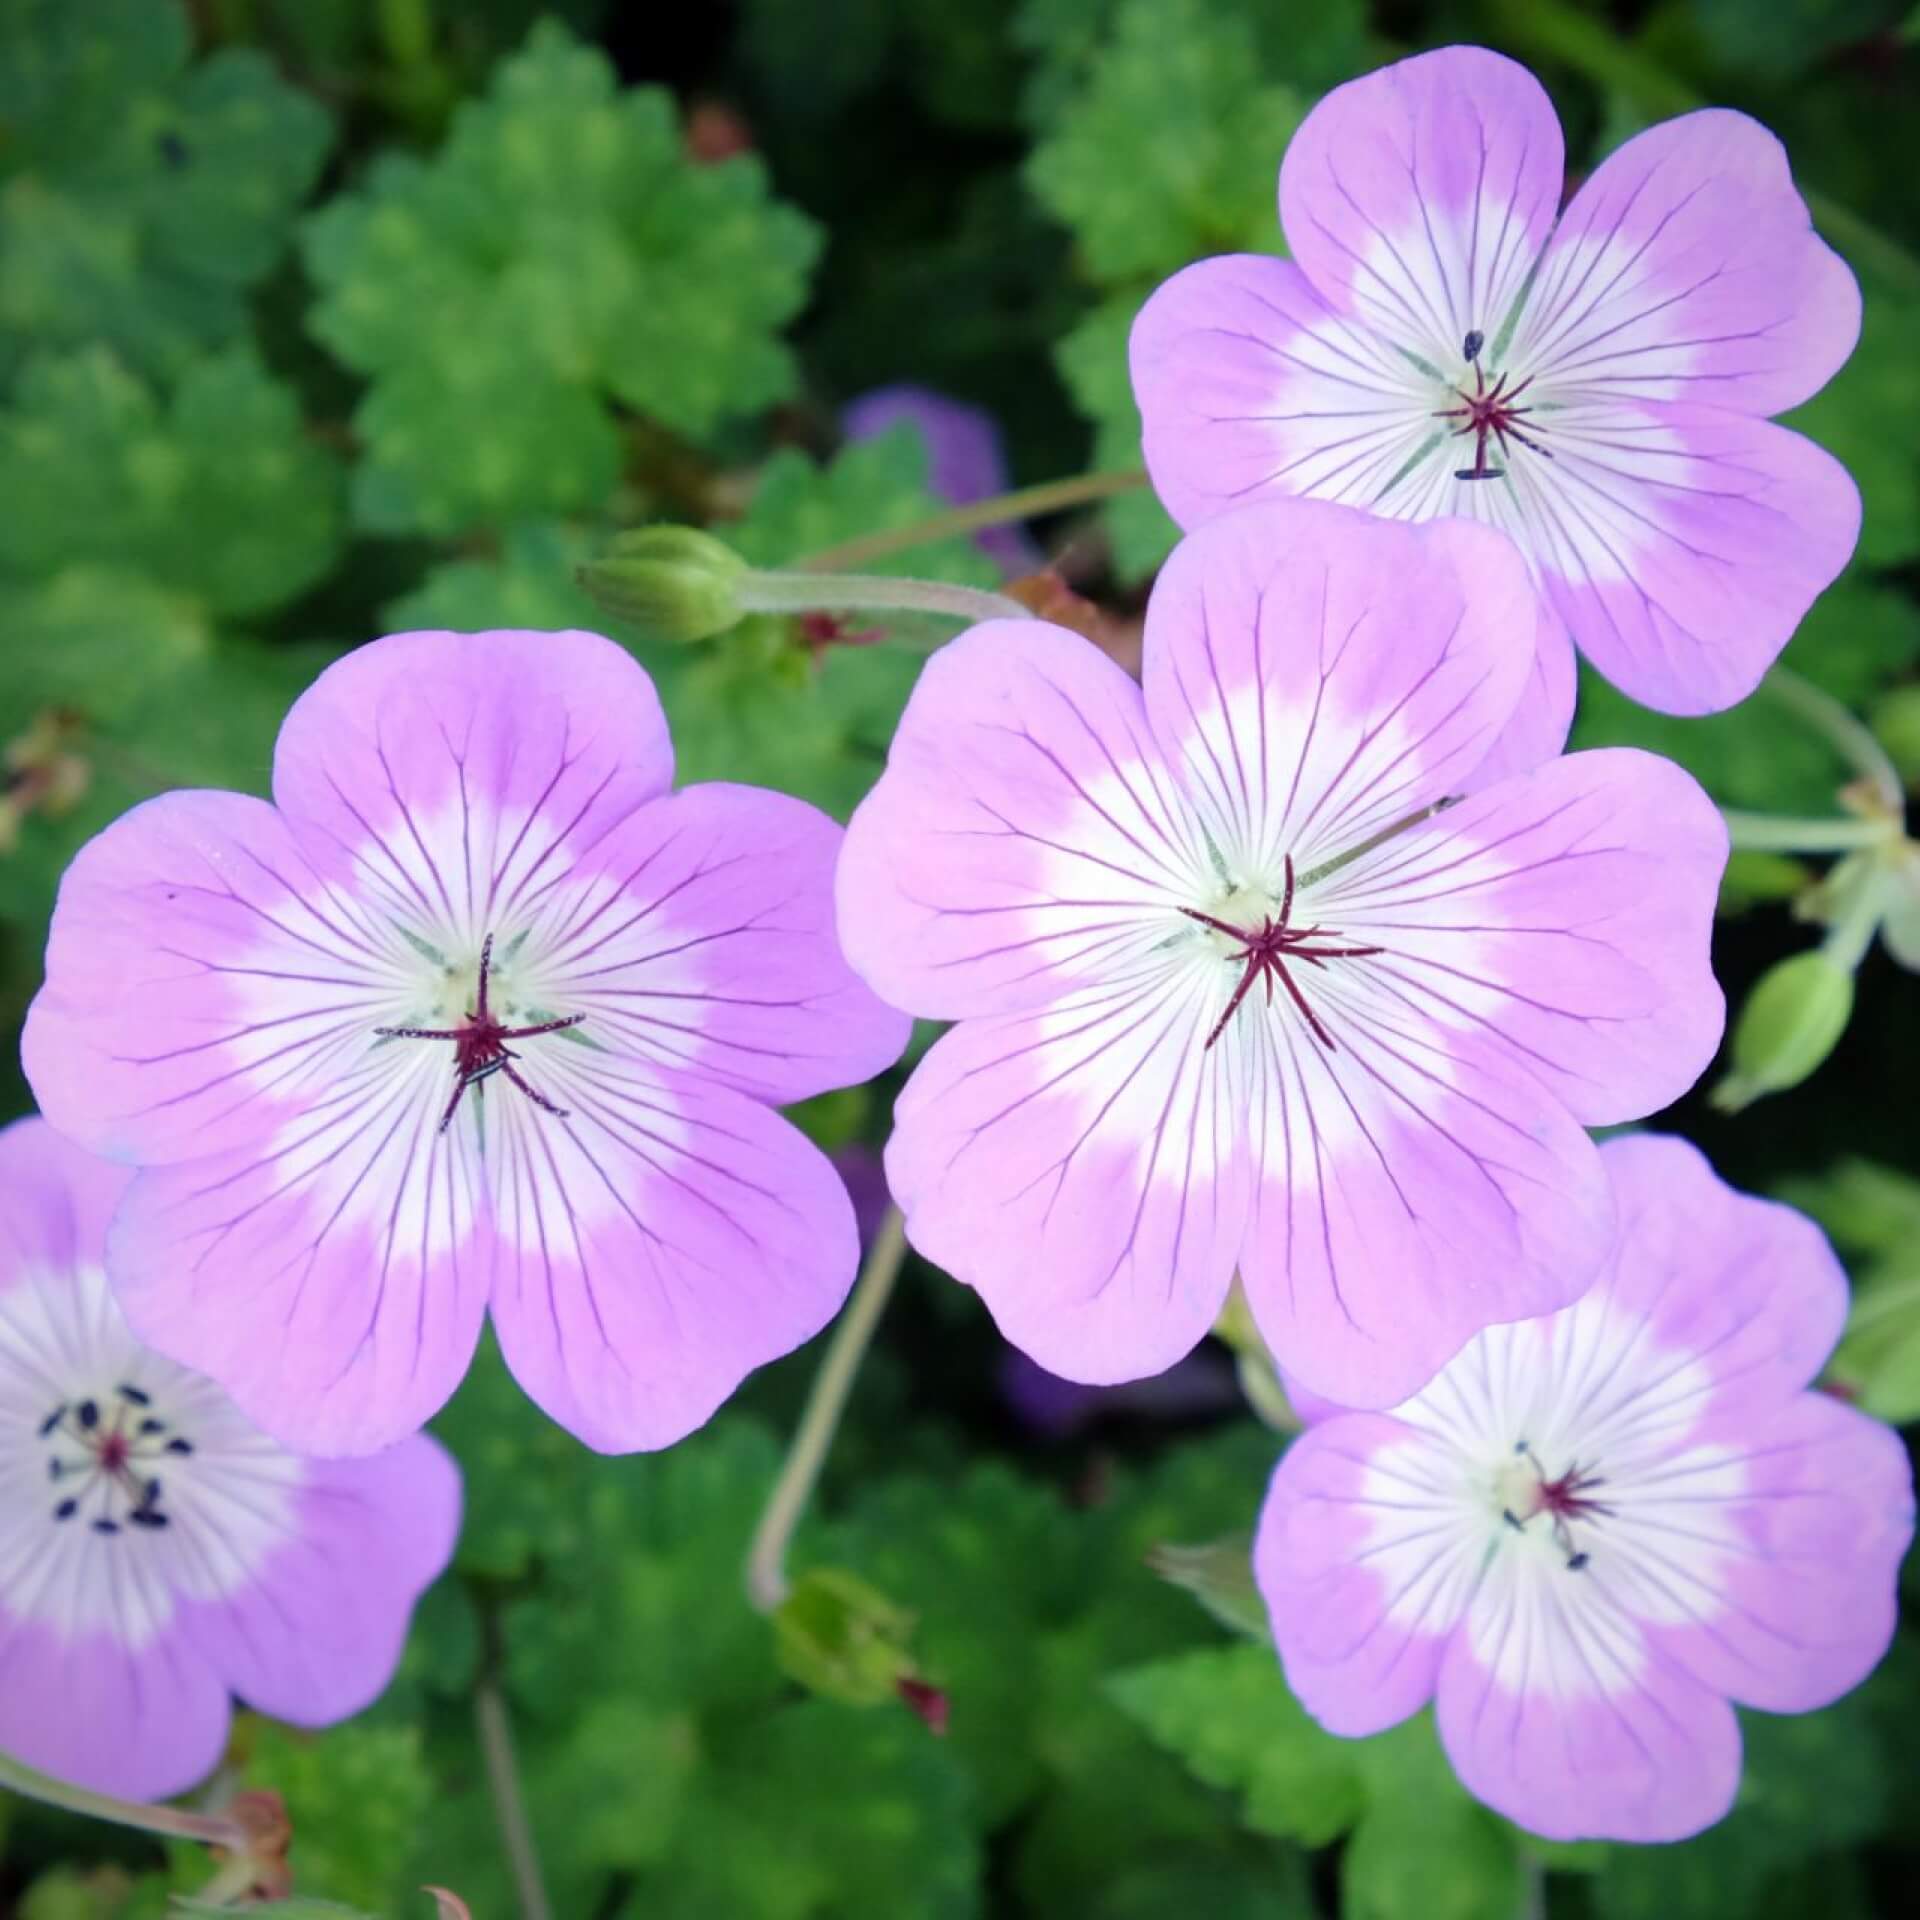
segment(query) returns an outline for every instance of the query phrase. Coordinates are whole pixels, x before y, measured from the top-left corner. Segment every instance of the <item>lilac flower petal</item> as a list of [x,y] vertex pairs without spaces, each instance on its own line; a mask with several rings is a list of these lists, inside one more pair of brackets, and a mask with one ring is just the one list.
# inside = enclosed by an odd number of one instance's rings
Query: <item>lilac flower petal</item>
[[1437,434],[1431,393],[1382,337],[1331,309],[1296,264],[1264,255],[1230,255],[1200,261],[1176,273],[1152,294],[1133,323],[1129,351],[1133,387],[1143,418],[1143,449],[1154,489],[1173,517],[1186,529],[1262,494],[1302,494],[1367,509],[1377,507],[1418,447]]
[[963,634],[928,661],[895,737],[885,774],[852,818],[837,876],[839,938],[853,967],[890,1003],[937,1019],[1015,1011],[1040,1005],[1075,982],[1093,979],[1178,925],[1177,906],[1208,856],[1182,795],[1153,750],[1139,686],[1082,636],[1034,621],[985,623]]
[[212,1770],[227,1736],[230,1690],[263,1709],[316,1725],[365,1706],[392,1676],[414,1601],[450,1559],[459,1511],[458,1477],[448,1456],[423,1438],[370,1461],[314,1464],[279,1449],[213,1384],[139,1345],[116,1306],[103,1272],[109,1205],[131,1178],[31,1119],[0,1130],[0,1747],[78,1784],[147,1799],[182,1791]]
[[[1738,1723],[1726,1701],[1650,1650],[1634,1622],[1594,1608],[1562,1611],[1545,1568],[1534,1580],[1504,1586],[1499,1609],[1453,1640],[1441,1664],[1436,1694],[1438,1728],[1449,1757],[1468,1790],[1516,1823],[1551,1840],[1606,1839],[1648,1842],[1684,1839],[1721,1819],[1731,1807],[1738,1784],[1741,1750]],[[1475,1632],[1498,1637],[1491,1659],[1476,1652]]]
[[533,1399],[587,1443],[608,1453],[667,1446],[703,1424],[751,1370],[809,1340],[839,1309],[853,1280],[859,1249],[851,1202],[827,1158],[783,1118],[727,1087],[582,1048],[570,1048],[547,1082],[569,1117],[559,1126],[526,1102],[504,1103],[487,1115],[486,1144],[499,1245],[493,1316],[507,1363]]
[[[1795,404],[1824,386],[1858,337],[1859,295],[1848,268],[1814,235],[1777,140],[1744,116],[1717,110],[1690,115],[1630,140],[1593,175],[1556,227],[1562,143],[1545,96],[1524,69],[1481,49],[1453,48],[1403,61],[1334,91],[1307,117],[1281,165],[1281,211],[1295,264],[1240,256],[1199,263],[1162,286],[1137,319],[1130,354],[1150,474],[1176,518],[1188,527],[1263,494],[1311,495],[1409,521],[1461,515],[1498,527],[1518,544],[1577,647],[1635,700],[1678,714],[1721,710],[1746,696],[1852,552],[1860,516],[1846,473],[1816,448],[1753,417]],[[1552,679],[1537,734],[1557,723],[1565,678]]]
[[160,1799],[185,1791],[206,1777],[218,1762],[227,1740],[231,1711],[227,1686],[197,1651],[170,1637],[137,1652],[104,1631],[75,1636],[36,1622],[23,1624],[0,1606],[0,1749],[39,1770],[108,1794],[140,1800]]
[[1801,1392],[1831,1353],[1845,1323],[1849,1292],[1844,1272],[1816,1224],[1792,1209],[1728,1190],[1693,1147],[1677,1139],[1642,1134],[1609,1144],[1606,1158],[1623,1198],[1622,1257],[1613,1296],[1636,1313],[1650,1343],[1704,1357],[1691,1400],[1668,1403],[1668,1417],[1690,1416],[1687,1438],[1734,1451],[1746,1475],[1735,1528],[1721,1541],[1720,1591],[1704,1589],[1685,1567],[1667,1560],[1654,1575],[1679,1618],[1658,1634],[1665,1652],[1709,1686],[1744,1704],[1791,1712],[1824,1705],[1862,1680],[1886,1650],[1895,1621],[1895,1574],[1912,1532],[1911,1474],[1904,1449],[1892,1431],[1827,1397]]
[[1462,521],[1407,528],[1319,502],[1299,501],[1219,517],[1187,537],[1164,567],[1148,611],[1144,645],[1144,695],[1155,738],[1201,810],[1211,842],[1231,860],[1257,859],[1285,847],[1302,875],[1463,788],[1497,741],[1527,683],[1537,604],[1520,557],[1508,542]]
[[573,868],[567,905],[555,906],[541,966],[543,993],[588,1016],[582,1031],[597,1044],[725,1082],[760,1100],[783,1103],[864,1081],[893,1063],[907,1043],[910,1019],[883,1005],[846,964],[832,927],[832,878],[844,835],[836,822],[802,801],[762,789],[717,783],[691,787],[649,804],[607,834]]
[[1311,112],[1288,144],[1280,175],[1281,218],[1293,256],[1327,300],[1432,360],[1456,354],[1470,329],[1492,339],[1519,297],[1554,222],[1563,185],[1564,151],[1559,124],[1545,92],[1525,67],[1482,48],[1450,47],[1402,61],[1332,90]]
[[1556,380],[1606,397],[1694,402],[1759,415],[1780,413],[1817,393],[1848,358],[1860,333],[1860,291],[1849,268],[1814,232],[1779,139],[1744,114],[1714,108],[1667,121],[1634,137],[1608,157],[1574,196],[1548,247],[1511,346],[1515,362],[1553,365]]
[[1554,1311],[1588,1286],[1612,1239],[1612,1195],[1589,1137],[1546,1088],[1474,1035],[1449,1035],[1417,1006],[1366,983],[1327,985],[1315,979],[1332,1050],[1304,1036],[1279,1040],[1249,1118],[1250,1154],[1259,1182],[1239,1272],[1263,1339],[1310,1390],[1351,1408],[1391,1407],[1422,1385],[1483,1327]]
[[[1278,1466],[1255,1561],[1288,1677],[1312,1712],[1337,1731],[1367,1731],[1419,1708],[1433,1679],[1441,1737],[1465,1785],[1514,1821],[1555,1839],[1677,1840],[1721,1817],[1737,1788],[1740,1740],[1728,1700],[1793,1712],[1827,1704],[1869,1672],[1893,1636],[1897,1571],[1913,1531],[1912,1471],[1896,1435],[1804,1386],[1841,1326],[1846,1285],[1818,1229],[1788,1209],[1730,1192],[1685,1142],[1638,1135],[1600,1150],[1620,1195],[1620,1233],[1606,1274],[1567,1310],[1484,1333],[1388,1419],[1329,1410]],[[1392,1685],[1383,1684],[1381,1647],[1395,1650]],[[1433,1678],[1433,1640],[1447,1642]]]
[[1728,843],[1723,819],[1690,775],[1658,756],[1622,749],[1572,755],[1475,795],[1331,876],[1317,910],[1349,936],[1384,949],[1369,972],[1385,1008],[1447,1029],[1480,1035],[1537,1078],[1586,1125],[1644,1116],[1685,1092],[1712,1058],[1724,1026],[1724,1001],[1709,964],[1712,909]]
[[0,1127],[0,1294],[41,1281],[48,1272],[67,1272],[85,1264],[96,1264],[112,1218],[133,1176],[124,1168],[81,1150],[41,1121],[21,1121]]
[[490,923],[511,906],[538,908],[564,880],[569,855],[594,846],[640,806],[668,790],[674,765],[665,720],[650,679],[624,650],[595,633],[502,631],[472,634],[424,632],[392,636],[354,652],[322,674],[290,710],[275,751],[274,797],[316,870],[411,924]]
[[1465,793],[1476,792],[1513,775],[1528,772],[1551,761],[1564,750],[1574,715],[1577,693],[1577,657],[1567,630],[1559,615],[1543,600],[1539,607],[1535,630],[1533,671],[1508,722],[1489,753],[1462,788]]
[[1409,1431],[1387,1416],[1347,1413],[1292,1440],[1262,1510],[1255,1546],[1255,1575],[1274,1615],[1286,1624],[1280,1650],[1289,1686],[1307,1710],[1335,1733],[1358,1736],[1382,1731],[1418,1711],[1431,1698],[1448,1637],[1464,1615],[1477,1569],[1407,1492],[1428,1495],[1427,1470]]
[[437,1131],[447,1094],[446,1061],[424,1045],[404,1053],[393,1046],[400,1069],[377,1082],[366,1075],[251,1147],[176,1165],[148,1168],[135,1181],[108,1240],[109,1261],[119,1301],[139,1337],[169,1358],[218,1379],[250,1419],[286,1446],[318,1456],[371,1453],[418,1429],[451,1396],[476,1347],[492,1273],[493,1237],[486,1223],[478,1145],[464,1127]]
[[284,1540],[239,1591],[185,1608],[180,1628],[230,1690],[258,1710],[302,1727],[329,1725],[362,1710],[382,1693],[401,1659],[414,1600],[448,1567],[457,1540],[461,1507],[460,1476],[450,1456],[428,1436],[416,1435],[371,1458],[313,1463]]
[[1698,1148],[1675,1136],[1641,1132],[1609,1141],[1603,1154],[1620,1200],[1621,1254],[1610,1281],[1610,1295],[1644,1324],[1647,1338],[1673,1349],[1709,1356],[1689,1413],[1688,1438],[1717,1440],[1740,1431],[1796,1398],[1817,1376],[1843,1333],[1851,1294],[1845,1273],[1819,1225],[1793,1208],[1737,1191],[1721,1180]]
[[1602,407],[1570,407],[1554,421],[1554,463],[1527,468],[1528,484],[1515,490],[1516,515],[1527,523],[1544,590],[1598,670],[1630,696],[1662,712],[1717,711],[1747,696],[1783,648],[1814,599],[1836,578],[1852,555],[1860,525],[1859,493],[1845,467],[1814,443],[1781,427],[1711,407],[1618,401]]
[[1048,1370],[1074,1381],[1103,1385],[1160,1371],[1192,1349],[1224,1306],[1246,1215],[1246,1169],[1235,1143],[1236,1113],[1251,1094],[1237,1073],[1215,1070],[1203,1044],[1212,1009],[1181,978],[1148,977],[1066,995],[1042,1012],[965,1021],[934,1046],[902,1093],[887,1154],[887,1173],[916,1250],[980,1292],[1004,1335]]
[[292,1120],[317,1088],[330,1087],[336,1062],[391,999],[390,968],[361,909],[308,866],[281,816],[265,803],[236,794],[185,791],[164,795],[130,811],[82,848],[64,876],[49,941],[46,982],[29,1011],[22,1061],[42,1110],[60,1130],[100,1155],[149,1164],[188,1159],[252,1141]]

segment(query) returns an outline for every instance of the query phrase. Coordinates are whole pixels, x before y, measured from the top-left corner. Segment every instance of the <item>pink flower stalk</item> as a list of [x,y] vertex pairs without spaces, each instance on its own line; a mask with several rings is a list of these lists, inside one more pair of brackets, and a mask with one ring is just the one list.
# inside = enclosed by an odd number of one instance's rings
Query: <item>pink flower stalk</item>
[[397,635],[361,649],[323,674],[288,713],[274,758],[274,805],[228,793],[174,792],[133,810],[83,849],[64,879],[24,1050],[27,1074],[50,1121],[84,1145],[140,1168],[109,1239],[108,1274],[139,1337],[220,1382],[250,1417],[287,1444],[320,1454],[368,1452],[421,1425],[459,1383],[489,1307],[508,1363],[535,1400],[587,1442],[607,1452],[666,1445],[701,1424],[749,1370],[803,1342],[833,1315],[850,1285],[858,1251],[848,1195],[824,1157],[770,1107],[865,1079],[897,1057],[908,1029],[850,974],[831,935],[830,877],[842,832],[814,808],[775,793],[716,783],[671,793],[671,743],[651,681],[622,649],[591,633]]
[[1460,514],[1500,527],[1524,550],[1548,609],[1535,683],[1516,720],[1526,746],[1564,741],[1574,695],[1572,641],[1607,678],[1644,705],[1682,714],[1724,709],[1748,694],[1855,548],[1861,507],[1847,471],[1814,444],[1766,419],[1814,395],[1846,361],[1859,334],[1860,294],[1849,268],[1814,234],[1779,141],[1747,116],[1717,109],[1690,114],[1641,133],[1603,161],[1561,214],[1563,136],[1544,90],[1522,66],[1481,48],[1455,47],[1402,61],[1330,92],[1308,116],[1284,153],[1278,198],[1291,260],[1231,255],[1192,265],[1158,289],[1137,319],[1130,352],[1149,468],[1160,497],[1184,527],[1257,496],[1306,494],[1413,521]]
[[1859,1684],[1885,1652],[1896,1625],[1895,1575],[1913,1533],[1913,1485],[1904,1448],[1889,1429],[1807,1385],[1833,1348],[1847,1315],[1847,1281],[1819,1229],[1792,1209],[1734,1193],[1684,1141],[1639,1135],[1600,1149],[1620,1200],[1621,1238],[1604,1278],[1575,1305],[1547,1318],[1483,1333],[1422,1391],[1387,1414],[1335,1413],[1294,1442],[1276,1470],[1256,1541],[1256,1568],[1290,1686],[1332,1732],[1359,1736],[1392,1726],[1435,1699],[1440,1737],[1465,1786],[1504,1815],[1553,1839],[1678,1840],[1724,1816],[1739,1784],[1741,1735],[1730,1702],[1780,1713],[1817,1709]]
[[1486,1325],[1551,1311],[1578,1296],[1598,1269],[1613,1232],[1610,1192],[1585,1126],[1644,1116],[1684,1091],[1714,1053],[1725,1010],[1707,963],[1710,922],[1727,836],[1692,778],[1662,759],[1629,750],[1576,754],[1440,803],[1477,785],[1529,674],[1534,593],[1512,544],[1464,520],[1408,527],[1318,502],[1279,502],[1213,520],[1183,541],[1159,577],[1145,621],[1143,688],[1079,635],[1038,622],[988,622],[949,644],[922,673],[880,780],[851,823],[837,881],[840,934],[852,964],[892,1004],[960,1024],[930,1051],[900,1098],[886,1169],[915,1247],[980,1292],[1007,1337],[1054,1374],[1096,1384],[1162,1371],[1207,1333],[1239,1268],[1258,1325],[1282,1362],[1308,1386],[1348,1405],[1394,1405]]
[[259,1431],[216,1386],[143,1348],[117,1311],[102,1270],[108,1222],[133,1177],[28,1118],[0,1130],[0,1748],[34,1767],[100,1792],[147,1800],[186,1790],[210,1772],[227,1742],[231,1696],[295,1725],[323,1726],[361,1710],[383,1690],[397,1665],[415,1601],[448,1564],[458,1530],[461,1491],[455,1466],[435,1441],[416,1436],[371,1459],[320,1463],[296,1458]]

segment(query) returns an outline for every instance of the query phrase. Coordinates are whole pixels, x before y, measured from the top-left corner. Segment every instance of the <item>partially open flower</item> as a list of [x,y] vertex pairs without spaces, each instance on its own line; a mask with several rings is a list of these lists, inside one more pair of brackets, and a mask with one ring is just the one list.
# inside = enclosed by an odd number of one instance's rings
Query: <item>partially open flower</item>
[[412,633],[372,643],[324,673],[290,711],[275,752],[273,805],[229,793],[177,792],[136,808],[83,848],[64,879],[23,1057],[43,1110],[66,1134],[141,1169],[116,1222],[107,1263],[120,1302],[143,1339],[217,1379],[261,1426],[308,1452],[368,1452],[421,1425],[459,1383],[489,1307],[508,1363],[535,1399],[592,1445],[611,1451],[668,1444],[703,1422],[749,1370],[810,1338],[845,1298],[858,1257],[851,1205],[826,1159],[771,1107],[865,1079],[897,1056],[908,1029],[850,974],[832,936],[830,879],[841,830],[817,809],[775,793],[718,782],[674,792],[667,726],[651,682],[626,652],[592,633]]
[[1466,1786],[1511,1819],[1554,1839],[1676,1840],[1717,1820],[1731,1805],[1740,1772],[1740,1735],[1729,1701],[1783,1713],[1822,1707],[1862,1681],[1887,1648],[1895,1623],[1895,1575],[1913,1533],[1913,1490],[1906,1452],[1892,1431],[1807,1385],[1831,1352],[1847,1314],[1847,1280],[1817,1227],[1790,1209],[1734,1193],[1684,1141],[1639,1135],[1600,1150],[1620,1198],[1621,1238],[1606,1275],[1579,1303],[1550,1317],[1484,1333],[1422,1391],[1387,1414],[1331,1413],[1291,1446],[1275,1474],[1261,1524],[1255,1564],[1290,1685],[1308,1709],[1337,1734],[1375,1733],[1436,1700],[1439,1735]]
[[108,1221],[133,1176],[72,1146],[38,1118],[0,1129],[0,1748],[37,1768],[98,1791],[147,1800],[186,1789],[212,1770],[226,1741],[232,1694],[285,1721],[320,1726],[359,1711],[383,1690],[399,1657],[414,1602],[450,1560],[460,1517],[459,1476],[438,1443],[418,1435],[371,1459],[319,1462],[294,1457],[256,1428],[214,1384],[141,1346],[118,1313],[102,1272]]

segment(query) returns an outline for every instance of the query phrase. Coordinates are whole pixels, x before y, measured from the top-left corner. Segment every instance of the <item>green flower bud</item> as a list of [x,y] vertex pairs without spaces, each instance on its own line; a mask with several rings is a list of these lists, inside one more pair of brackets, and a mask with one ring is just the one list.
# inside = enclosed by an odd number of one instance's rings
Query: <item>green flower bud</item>
[[915,1618],[869,1584],[843,1569],[815,1568],[799,1578],[772,1617],[780,1665],[791,1678],[823,1697],[856,1706],[872,1706],[900,1697],[902,1682],[918,1679],[908,1646]]
[[726,632],[745,616],[737,590],[748,563],[716,537],[691,527],[660,525],[619,534],[601,557],[581,567],[578,576],[583,589],[606,611],[668,639],[695,642]]
[[1766,1094],[1791,1088],[1807,1078],[1827,1058],[1849,1022],[1854,996],[1854,974],[1822,949],[1813,949],[1776,964],[1753,987],[1732,1036],[1732,1071],[1713,1092],[1712,1102],[1721,1112],[1736,1112]]

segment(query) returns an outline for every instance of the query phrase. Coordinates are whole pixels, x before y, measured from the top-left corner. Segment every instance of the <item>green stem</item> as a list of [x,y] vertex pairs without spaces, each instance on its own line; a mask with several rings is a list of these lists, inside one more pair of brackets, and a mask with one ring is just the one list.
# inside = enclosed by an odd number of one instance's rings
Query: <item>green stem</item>
[[533,1830],[520,1785],[505,1700],[497,1681],[484,1677],[475,1689],[474,1703],[476,1722],[496,1817],[510,1865],[523,1920],[552,1920],[552,1911],[544,1887]]
[[1904,818],[1905,790],[1900,774],[1873,732],[1842,703],[1789,668],[1775,665],[1761,683],[1762,689],[1821,733],[1838,754],[1873,791],[1884,812],[1897,822]]
[[864,567],[877,559],[949,538],[967,536],[994,526],[1025,520],[1087,504],[1144,487],[1148,479],[1143,470],[1127,470],[1082,475],[1014,490],[970,505],[954,508],[901,528],[878,531],[807,556],[794,564],[811,572]]
[[220,1815],[199,1814],[167,1806],[130,1801],[100,1794],[45,1775],[0,1751],[0,1788],[60,1809],[166,1837],[192,1840],[242,1853],[248,1849],[249,1837],[238,1822]]
[[836,1327],[779,1476],[752,1540],[747,1563],[746,1582],[751,1603],[763,1613],[776,1610],[788,1594],[785,1560],[792,1537],[816,1484],[860,1366],[900,1272],[906,1250],[903,1218],[897,1207],[891,1207],[880,1225],[847,1308]]
[[[1666,117],[1694,111],[1708,102],[1596,16],[1585,14],[1563,0],[1484,0],[1484,10],[1494,30],[1490,38],[1513,49],[1569,65],[1603,86],[1615,90],[1651,116]],[[1853,265],[1869,270],[1890,288],[1910,295],[1920,293],[1920,260],[1851,209],[1824,194],[1800,188],[1817,222]]]
[[1820,949],[1829,959],[1849,972],[1857,971],[1878,932],[1885,913],[1887,873],[1884,861],[1861,862],[1852,873],[1852,896],[1830,922]]
[[750,570],[740,574],[736,589],[737,603],[747,611],[785,613],[819,610],[858,611],[907,611],[948,615],[971,621],[1033,618],[1031,610],[1007,596],[948,583],[872,574]]
[[1880,818],[1874,820],[1771,816],[1724,808],[1723,813],[1735,850],[1812,854],[1845,852],[1883,844],[1897,837],[1897,826]]

